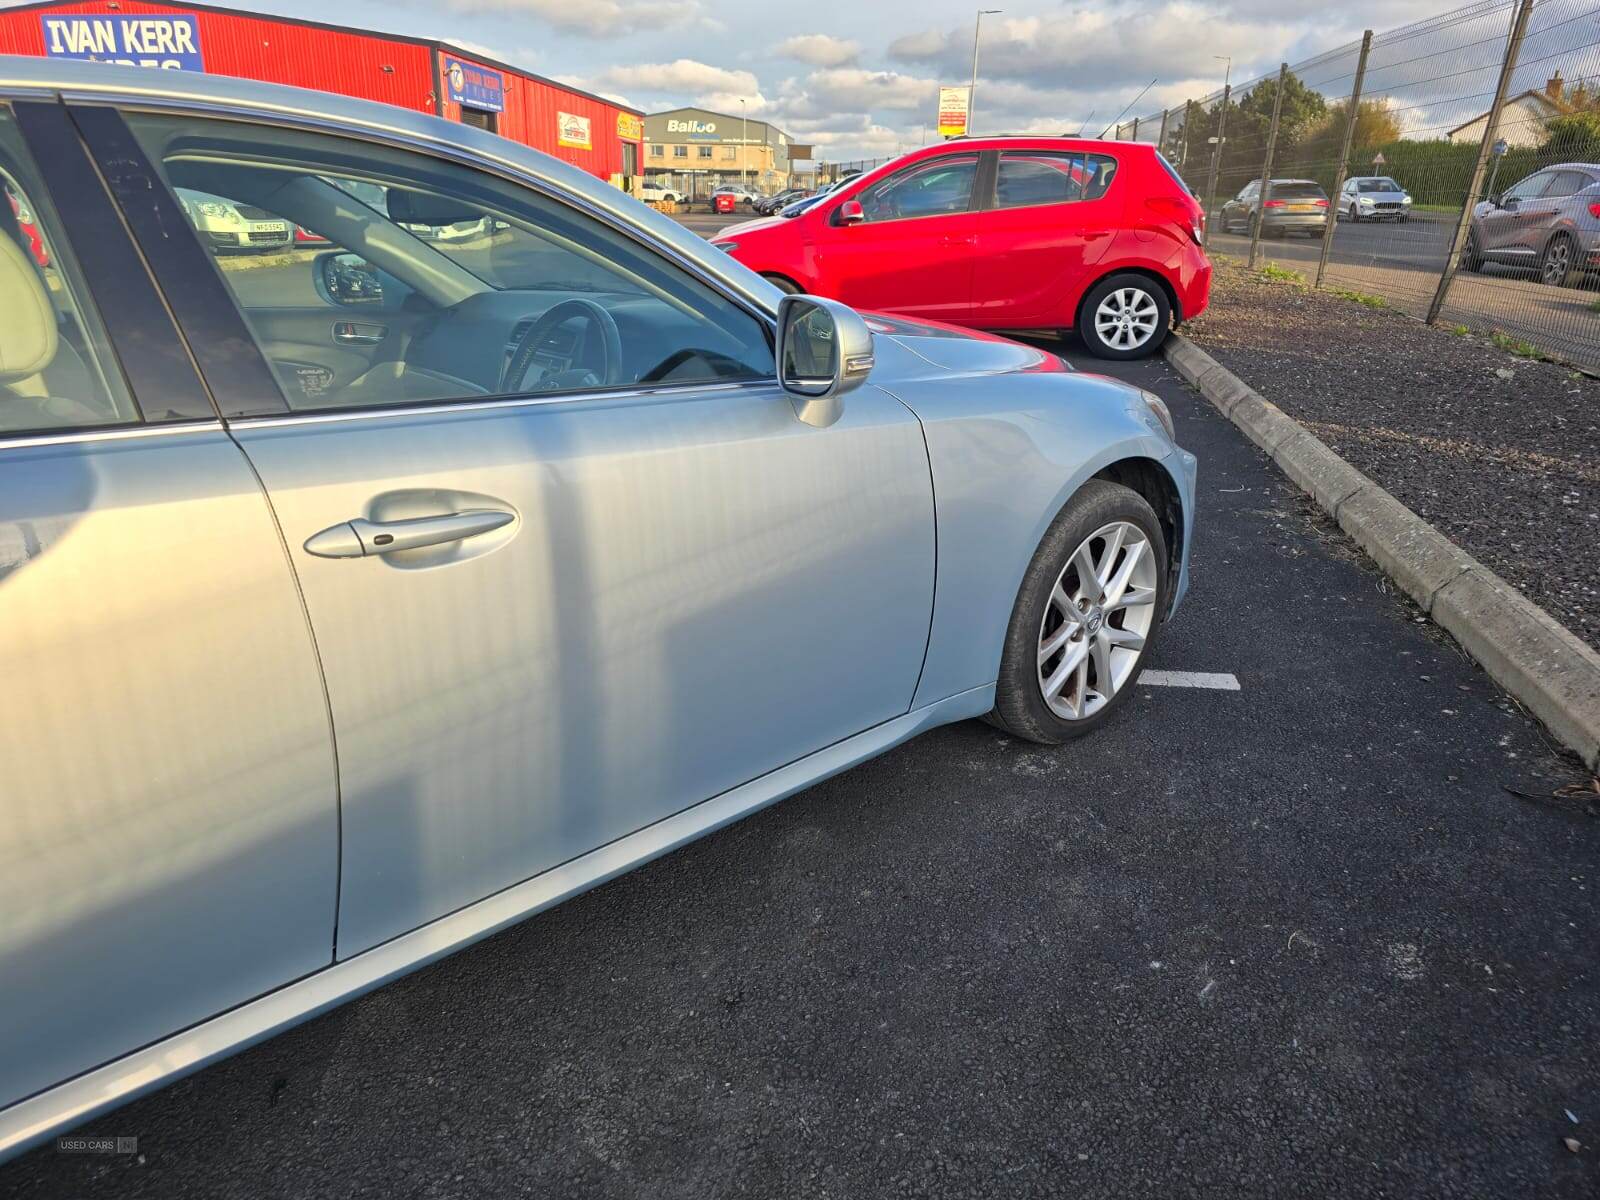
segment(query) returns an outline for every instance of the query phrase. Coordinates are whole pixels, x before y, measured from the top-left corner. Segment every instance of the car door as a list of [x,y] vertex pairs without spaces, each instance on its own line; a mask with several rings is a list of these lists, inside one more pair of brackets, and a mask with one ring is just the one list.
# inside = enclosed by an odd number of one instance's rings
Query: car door
[[1222,216],[1222,224],[1225,232],[1248,232],[1249,223],[1254,210],[1254,202],[1259,186],[1259,181],[1252,181],[1244,186],[1238,194],[1224,205]]
[[0,208],[0,681],[0,1108],[173,1034],[331,963],[338,877],[336,796],[331,733],[309,629],[267,500],[247,460],[225,432],[166,311],[60,105],[0,101],[0,184],[27,202],[44,255],[31,255],[7,204]]
[[[813,248],[814,272],[827,294],[859,308],[963,323],[971,315],[977,220],[974,212],[979,154],[964,151],[921,160],[879,182],[829,204],[830,211],[818,224]],[[862,219],[853,223],[841,216],[841,208],[853,200],[861,206]]]
[[1483,248],[1486,253],[1501,261],[1512,263],[1531,261],[1533,253],[1528,243],[1528,226],[1536,208],[1538,199],[1552,179],[1552,172],[1541,171],[1520,181],[1502,195],[1498,205],[1491,204],[1484,213],[1480,222],[1484,235]]
[[1122,201],[1114,183],[1118,160],[1107,154],[1020,150],[999,153],[992,201],[978,212],[977,252],[974,269],[972,322],[982,326],[1019,328],[1038,321],[1054,325],[1071,316],[1071,298],[1080,295],[1122,223]]
[[246,197],[303,221],[330,175],[389,181],[388,211],[428,209],[441,219],[467,203],[495,224],[488,248],[399,239],[376,212],[333,233],[415,288],[434,325],[393,372],[394,390],[372,383],[325,394],[316,410],[240,417],[230,428],[261,476],[283,528],[320,648],[336,731],[343,812],[339,957],[359,952],[909,710],[928,635],[933,587],[933,506],[926,452],[917,420],[886,392],[862,387],[827,429],[801,423],[773,376],[769,326],[692,269],[574,205],[466,165],[374,142],[197,117],[128,114],[140,148],[104,147],[119,162],[147,152],[168,181],[206,187],[223,159]]

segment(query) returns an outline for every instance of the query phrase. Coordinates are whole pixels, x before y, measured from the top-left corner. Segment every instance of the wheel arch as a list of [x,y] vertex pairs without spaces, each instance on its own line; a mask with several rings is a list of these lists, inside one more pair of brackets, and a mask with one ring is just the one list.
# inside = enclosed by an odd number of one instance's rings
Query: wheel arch
[[1160,523],[1168,554],[1166,586],[1167,611],[1162,614],[1164,620],[1169,615],[1177,590],[1184,552],[1185,521],[1181,494],[1176,482],[1158,460],[1141,456],[1120,459],[1099,469],[1090,477],[1115,483],[1128,488],[1141,496],[1155,512]]
[[1168,301],[1174,322],[1181,323],[1184,318],[1181,301],[1170,281],[1159,271],[1149,267],[1133,264],[1122,264],[1105,269],[1091,279],[1078,297],[1073,316],[1074,328],[1081,328],[1084,308],[1088,298],[1100,284],[1117,275],[1133,275],[1147,278],[1160,286]]

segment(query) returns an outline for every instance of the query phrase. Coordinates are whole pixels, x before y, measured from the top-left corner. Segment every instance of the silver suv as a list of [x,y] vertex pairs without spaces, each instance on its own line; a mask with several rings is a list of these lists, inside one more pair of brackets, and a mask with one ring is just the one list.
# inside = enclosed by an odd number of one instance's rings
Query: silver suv
[[1555,286],[1578,286],[1587,272],[1600,270],[1600,165],[1589,163],[1566,163],[1544,168],[1474,207],[1462,264],[1467,270],[1478,271],[1486,262],[1537,270],[1542,283]]

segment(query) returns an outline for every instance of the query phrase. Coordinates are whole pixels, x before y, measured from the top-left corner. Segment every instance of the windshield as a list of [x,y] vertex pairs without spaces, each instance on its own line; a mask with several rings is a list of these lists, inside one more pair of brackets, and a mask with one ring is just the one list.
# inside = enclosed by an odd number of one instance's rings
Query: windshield
[[1313,182],[1303,181],[1271,181],[1268,194],[1273,198],[1282,199],[1303,199],[1324,198],[1324,194],[1320,186]]
[[1386,177],[1381,178],[1363,179],[1357,181],[1358,190],[1364,193],[1369,192],[1393,192],[1402,190],[1395,181]]

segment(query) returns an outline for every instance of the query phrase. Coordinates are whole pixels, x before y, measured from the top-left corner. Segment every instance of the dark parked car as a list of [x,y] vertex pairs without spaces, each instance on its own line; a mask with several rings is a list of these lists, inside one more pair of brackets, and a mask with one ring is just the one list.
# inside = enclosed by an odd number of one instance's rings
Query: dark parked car
[[1270,179],[1263,202],[1259,180],[1252,181],[1233,199],[1227,202],[1221,211],[1220,222],[1225,233],[1251,234],[1257,221],[1262,221],[1263,237],[1284,236],[1298,232],[1320,237],[1327,226],[1330,202],[1321,185],[1309,179]]
[[753,206],[756,212],[765,215],[769,215],[785,205],[801,198],[806,194],[804,189],[793,188],[784,190],[769,196],[758,197]]
[[1488,262],[1537,270],[1542,283],[1558,286],[1578,286],[1587,272],[1600,270],[1600,165],[1589,163],[1563,163],[1543,169],[1474,207],[1461,265],[1474,272]]

